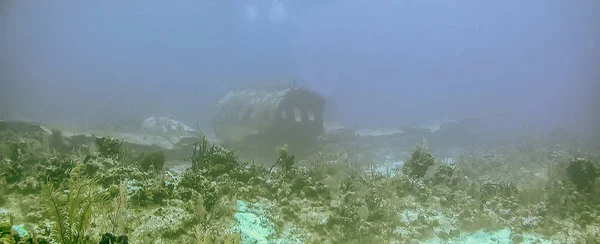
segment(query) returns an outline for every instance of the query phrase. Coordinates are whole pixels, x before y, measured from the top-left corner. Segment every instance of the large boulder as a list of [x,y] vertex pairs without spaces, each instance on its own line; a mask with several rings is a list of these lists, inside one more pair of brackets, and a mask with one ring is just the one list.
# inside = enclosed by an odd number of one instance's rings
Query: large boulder
[[142,124],[142,129],[144,133],[162,136],[166,138],[191,136],[196,134],[195,130],[181,122],[168,117],[158,116],[153,116],[144,120]]

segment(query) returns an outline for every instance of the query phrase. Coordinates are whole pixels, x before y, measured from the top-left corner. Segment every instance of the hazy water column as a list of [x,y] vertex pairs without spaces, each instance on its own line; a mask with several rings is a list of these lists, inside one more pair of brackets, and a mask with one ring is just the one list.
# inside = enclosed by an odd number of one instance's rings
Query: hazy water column
[[231,7],[233,11],[232,25],[232,29],[234,48],[240,66],[238,72],[249,75],[253,77],[269,77],[280,76],[283,74],[293,75],[290,72],[290,50],[289,39],[293,30],[293,26],[290,20],[290,12],[282,2],[278,0],[249,0],[245,1],[230,1]]

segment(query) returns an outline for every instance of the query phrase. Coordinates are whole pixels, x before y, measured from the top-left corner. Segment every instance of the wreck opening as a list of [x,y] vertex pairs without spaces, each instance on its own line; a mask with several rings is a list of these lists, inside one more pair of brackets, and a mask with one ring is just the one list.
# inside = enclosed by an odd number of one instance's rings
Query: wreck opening
[[265,130],[265,135],[272,139],[293,144],[296,143],[300,144],[305,143],[310,143],[323,133],[323,119],[325,100],[317,94],[309,90],[303,89],[293,89],[288,91],[279,104],[277,111],[281,111],[281,116],[275,116],[280,119],[275,120],[271,126]]
[[302,88],[293,88],[282,90],[271,91],[265,90],[250,90],[232,91],[221,98],[217,104],[219,113],[213,120],[213,125],[216,135],[226,143],[235,142],[247,142],[264,144],[268,146],[288,144],[304,144],[314,142],[323,132],[323,120],[325,99],[313,91]]

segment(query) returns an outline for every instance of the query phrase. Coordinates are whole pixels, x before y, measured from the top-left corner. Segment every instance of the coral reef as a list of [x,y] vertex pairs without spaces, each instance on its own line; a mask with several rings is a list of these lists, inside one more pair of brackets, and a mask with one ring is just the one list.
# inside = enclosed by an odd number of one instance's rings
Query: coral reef
[[150,170],[156,172],[161,172],[163,169],[166,159],[164,153],[161,151],[157,151],[144,156],[140,161],[140,169],[143,171],[148,171]]
[[424,177],[429,167],[433,166],[435,162],[434,156],[429,151],[426,143],[422,142],[417,144],[411,155],[411,157],[403,169],[405,169],[405,173],[420,178]]
[[596,180],[600,174],[599,171],[592,162],[583,158],[576,158],[571,162],[567,168],[567,172],[570,180],[574,183],[578,190],[584,192],[592,192],[596,184]]
[[[335,140],[312,155],[300,158],[294,155],[284,146],[274,151],[275,162],[256,163],[242,160],[234,152],[200,137],[184,163],[188,168],[178,171],[168,168],[164,151],[138,152],[116,138],[96,138],[93,146],[81,145],[64,137],[58,130],[51,134],[0,132],[0,243],[332,243],[410,243],[515,242],[598,243],[600,239],[600,202],[598,182],[598,152],[572,151],[536,140],[526,140],[512,148],[467,151],[453,161],[442,159],[422,141],[412,148],[394,148],[393,142],[382,142],[370,137],[353,137],[351,141]],[[405,162],[393,170],[379,171],[375,162],[385,150],[405,152],[388,157],[390,162]],[[368,149],[378,148],[370,155]]]

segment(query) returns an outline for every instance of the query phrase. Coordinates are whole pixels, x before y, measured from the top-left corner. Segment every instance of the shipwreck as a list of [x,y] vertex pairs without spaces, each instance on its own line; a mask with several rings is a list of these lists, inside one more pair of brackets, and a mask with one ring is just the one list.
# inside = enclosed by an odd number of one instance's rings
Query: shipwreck
[[259,143],[266,146],[287,144],[294,145],[306,145],[315,141],[323,132],[325,99],[315,92],[308,89],[295,87],[281,90],[263,90],[251,89],[231,91],[218,100],[216,114],[212,120],[213,129],[217,137],[224,143]]

